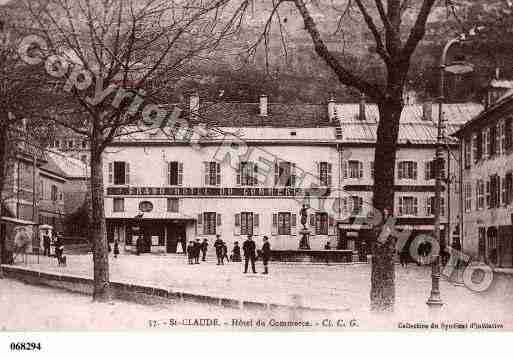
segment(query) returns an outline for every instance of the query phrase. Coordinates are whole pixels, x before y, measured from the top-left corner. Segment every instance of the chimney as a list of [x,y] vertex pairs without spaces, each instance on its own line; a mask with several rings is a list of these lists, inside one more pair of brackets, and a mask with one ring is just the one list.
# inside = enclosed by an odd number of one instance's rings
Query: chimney
[[360,121],[366,121],[366,106],[365,95],[362,94],[360,99],[359,108],[359,112],[358,117]]
[[423,103],[422,110],[422,120],[425,121],[432,121],[432,102],[430,101],[426,101]]
[[264,117],[268,115],[268,96],[264,94],[263,93],[260,97],[259,107],[260,109],[260,116],[262,116]]
[[330,122],[335,121],[337,118],[336,109],[336,105],[335,98],[331,95],[328,100],[328,117]]
[[198,92],[195,92],[190,95],[189,103],[190,107],[189,109],[191,114],[191,117],[194,118],[199,114],[199,104],[200,100]]

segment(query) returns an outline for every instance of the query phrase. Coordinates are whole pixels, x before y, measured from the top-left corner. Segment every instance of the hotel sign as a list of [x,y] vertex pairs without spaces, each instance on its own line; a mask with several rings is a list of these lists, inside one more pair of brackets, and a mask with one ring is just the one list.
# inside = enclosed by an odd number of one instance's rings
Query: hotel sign
[[211,187],[107,187],[107,195],[112,196],[175,196],[198,197],[208,196],[209,197],[222,197],[226,196],[245,197],[293,197],[309,195],[314,196],[328,197],[330,193],[329,189],[323,190],[315,189],[315,192],[310,194],[311,189],[293,188],[272,188],[250,187],[235,187],[231,188]]

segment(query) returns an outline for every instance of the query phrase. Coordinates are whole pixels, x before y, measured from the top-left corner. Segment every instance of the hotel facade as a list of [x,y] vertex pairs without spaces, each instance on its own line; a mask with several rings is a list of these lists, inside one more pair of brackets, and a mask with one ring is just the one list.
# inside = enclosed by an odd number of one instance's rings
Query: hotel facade
[[[331,249],[345,249],[354,251],[354,260],[363,259],[368,253],[369,228],[354,223],[355,219],[362,217],[372,208],[372,164],[377,121],[377,108],[370,104],[337,104],[333,101],[323,105],[289,105],[268,103],[267,97],[262,96],[259,103],[199,103],[199,98],[192,98],[184,116],[192,126],[188,128],[174,126],[121,136],[107,148],[103,159],[104,167],[105,209],[109,241],[118,240],[126,251],[135,251],[135,239],[141,237],[141,252],[176,252],[186,241],[208,237],[210,244],[219,233],[230,249],[235,241],[241,242],[251,233],[259,246],[263,236],[267,235],[274,250],[298,250],[302,227],[300,211],[303,204],[308,204],[307,228],[310,232],[309,246],[313,250],[322,250],[329,241]],[[408,105],[401,120],[400,143],[398,151],[396,201],[394,210],[403,229],[432,231],[434,185],[430,162],[434,157],[436,128],[431,116],[434,106]],[[479,104],[448,105],[454,129],[477,113]],[[459,169],[453,162],[453,154],[459,155],[455,143],[448,144],[450,174],[456,174]],[[454,224],[458,209],[447,207],[442,224],[446,226],[451,212]],[[457,196],[457,186],[453,184],[453,195]]]

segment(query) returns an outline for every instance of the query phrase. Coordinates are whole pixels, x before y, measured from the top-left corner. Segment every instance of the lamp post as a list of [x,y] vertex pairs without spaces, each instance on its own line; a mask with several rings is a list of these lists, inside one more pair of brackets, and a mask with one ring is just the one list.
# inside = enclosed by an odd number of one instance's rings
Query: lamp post
[[[437,130],[437,138],[435,158],[435,192],[434,215],[434,236],[439,245],[441,251],[445,246],[444,240],[441,236],[440,229],[441,192],[442,176],[440,169],[443,158],[443,152],[444,148],[443,141],[444,137],[443,126],[443,108],[445,84],[445,71],[455,74],[465,74],[473,71],[473,66],[462,61],[456,61],[447,66],[446,60],[449,49],[455,44],[465,40],[464,36],[452,39],[447,42],[442,52],[439,69],[439,96],[438,100],[439,106]],[[441,269],[440,256],[438,252],[432,263],[432,283],[430,295],[427,301],[427,305],[432,308],[440,308],[443,304],[440,293],[440,283]]]

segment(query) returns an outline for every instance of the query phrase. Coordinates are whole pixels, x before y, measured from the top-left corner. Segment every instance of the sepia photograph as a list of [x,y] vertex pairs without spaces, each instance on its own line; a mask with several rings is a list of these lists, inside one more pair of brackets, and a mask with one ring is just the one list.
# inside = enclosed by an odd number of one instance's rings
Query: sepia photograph
[[[512,332],[513,328],[513,1],[503,0],[0,0],[0,333],[129,331],[141,333],[280,333],[313,332],[323,335],[375,332],[432,334]],[[24,340],[9,340],[6,353],[45,351],[45,343],[26,335]]]

